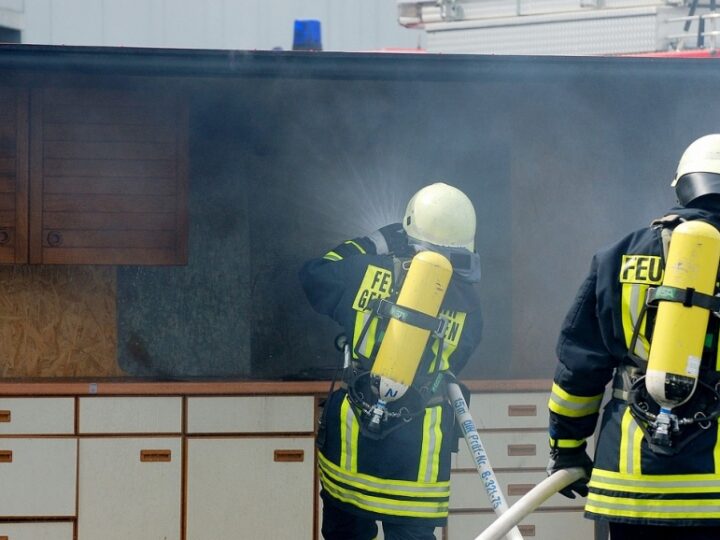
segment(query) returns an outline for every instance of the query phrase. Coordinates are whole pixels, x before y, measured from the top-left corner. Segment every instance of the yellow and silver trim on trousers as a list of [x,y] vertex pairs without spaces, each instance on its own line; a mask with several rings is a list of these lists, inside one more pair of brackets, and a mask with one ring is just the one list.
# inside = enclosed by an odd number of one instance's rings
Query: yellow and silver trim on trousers
[[359,472],[357,454],[359,435],[359,425],[346,397],[341,407],[341,448],[339,464],[335,464],[320,452],[318,456],[318,467],[323,487],[333,498],[371,512],[390,515],[426,518],[445,518],[448,514],[450,487],[449,481],[438,481],[440,454],[442,443],[442,432],[441,428],[442,406],[429,407],[425,410],[423,422],[425,435],[423,442],[417,480],[413,481],[386,479]]
[[603,470],[595,468],[589,484],[590,490],[585,510],[592,513],[609,517],[617,517],[655,519],[720,519],[720,476],[715,474],[675,475],[655,475],[629,474]]
[[370,475],[348,471],[338,466],[319,453],[318,462],[320,477],[324,489],[334,498],[367,511],[388,515],[425,518],[445,518],[448,514],[450,490],[449,482],[430,483],[383,479]]

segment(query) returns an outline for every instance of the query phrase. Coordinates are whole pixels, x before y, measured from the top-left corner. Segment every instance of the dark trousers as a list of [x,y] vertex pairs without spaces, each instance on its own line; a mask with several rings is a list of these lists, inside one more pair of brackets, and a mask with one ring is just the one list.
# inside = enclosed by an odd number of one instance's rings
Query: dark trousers
[[[325,501],[323,508],[322,536],[326,540],[372,540],[376,538],[378,532],[378,528],[374,520],[359,517],[339,509]],[[428,526],[409,526],[383,522],[383,532],[385,540],[435,540],[434,527]]]
[[695,527],[691,526],[679,527],[662,526],[634,525],[618,523],[609,523],[610,540],[720,540],[720,526]]

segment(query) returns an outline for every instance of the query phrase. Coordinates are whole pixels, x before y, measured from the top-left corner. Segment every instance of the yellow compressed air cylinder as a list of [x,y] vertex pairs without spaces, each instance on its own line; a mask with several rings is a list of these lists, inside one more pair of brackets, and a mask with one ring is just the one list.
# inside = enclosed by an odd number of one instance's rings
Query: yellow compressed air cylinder
[[[660,300],[654,327],[645,383],[649,393],[662,407],[671,408],[686,402],[693,394],[697,383],[710,310],[697,306],[686,306],[679,302]],[[720,256],[720,232],[710,224],[700,221],[690,221],[681,224],[673,231],[662,286],[689,289],[708,295],[714,294]]]
[[[379,392],[381,400],[390,401],[400,398],[412,383],[421,360],[431,332],[392,317],[390,320],[371,371],[371,375],[380,378]],[[438,313],[452,275],[452,266],[448,259],[442,255],[429,251],[422,251],[412,259],[411,264],[397,300],[397,305],[421,312],[435,318]]]

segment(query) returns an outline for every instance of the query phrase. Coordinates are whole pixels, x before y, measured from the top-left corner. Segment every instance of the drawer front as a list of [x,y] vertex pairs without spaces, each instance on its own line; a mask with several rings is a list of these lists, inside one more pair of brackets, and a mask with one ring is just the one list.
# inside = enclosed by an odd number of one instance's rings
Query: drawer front
[[[546,430],[541,431],[524,431],[510,432],[502,431],[478,432],[492,469],[509,468],[513,469],[528,468],[546,468],[549,458],[549,436]],[[475,463],[464,439],[459,441],[459,452],[453,455],[453,469],[476,469]],[[587,441],[587,453],[592,457],[594,453],[594,437],[589,437]]]
[[[523,538],[527,540],[586,540],[594,538],[594,522],[583,517],[583,511],[537,511],[524,518],[518,527]],[[451,514],[448,521],[447,534],[447,540],[467,540],[476,537],[495,521],[497,517],[493,512],[488,513],[468,514]]]
[[549,416],[548,409],[548,403],[550,387],[547,392],[498,393],[473,394],[470,403],[470,411],[478,430],[487,429],[518,428],[547,428]]
[[76,488],[77,440],[73,438],[63,439],[37,438],[0,438],[0,517],[31,517],[35,516],[52,517],[75,516],[76,501]]
[[83,434],[116,433],[180,433],[182,429],[182,397],[85,397],[79,399],[79,432]]
[[198,397],[188,398],[187,425],[188,433],[271,433],[284,432],[297,433],[312,432],[314,428],[314,399],[310,396],[243,396],[239,397]]
[[0,435],[61,434],[74,434],[74,398],[1,398],[0,403]]
[[[501,468],[545,468],[547,464],[549,455],[548,431],[501,432],[479,432],[480,438],[491,465],[494,469]],[[453,469],[475,469],[475,463],[464,439],[459,442],[459,452],[454,457]]]
[[[492,508],[480,477],[476,471],[470,472],[456,472],[451,475],[451,491],[450,508],[454,510],[491,510]],[[548,476],[544,471],[517,471],[515,472],[498,472],[496,475],[506,500],[510,506]],[[543,503],[544,508],[554,507],[565,508],[581,508],[584,504],[586,499],[569,499],[557,493]]]
[[0,539],[15,540],[73,540],[73,524],[69,522],[50,522],[46,523],[38,522],[36,523],[0,523]]

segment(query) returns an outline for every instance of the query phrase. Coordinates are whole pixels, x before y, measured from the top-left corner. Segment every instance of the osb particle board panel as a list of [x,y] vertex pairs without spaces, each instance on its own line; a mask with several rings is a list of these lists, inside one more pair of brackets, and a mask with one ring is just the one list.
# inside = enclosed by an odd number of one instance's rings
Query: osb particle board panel
[[111,267],[73,266],[0,266],[0,377],[56,377],[115,376],[123,374],[116,363],[116,269]]

